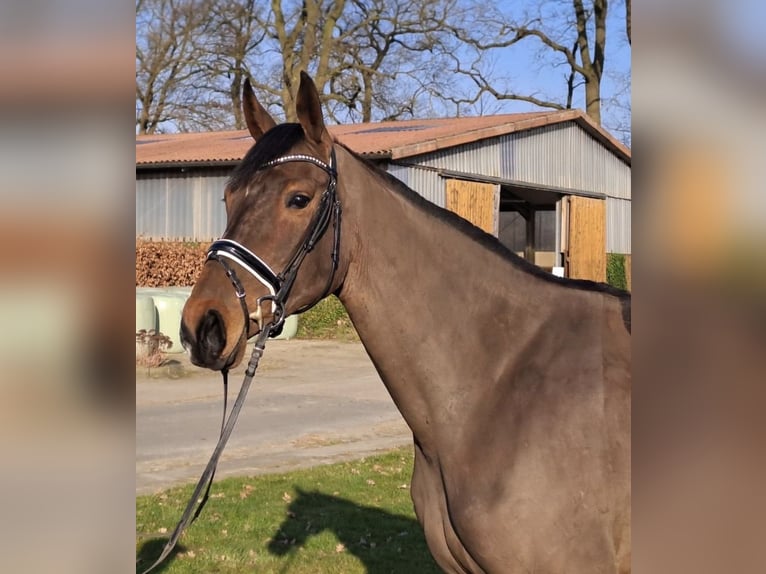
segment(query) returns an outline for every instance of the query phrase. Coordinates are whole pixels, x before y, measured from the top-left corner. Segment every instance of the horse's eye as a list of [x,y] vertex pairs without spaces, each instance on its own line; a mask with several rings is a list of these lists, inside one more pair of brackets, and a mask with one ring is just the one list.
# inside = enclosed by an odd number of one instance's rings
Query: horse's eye
[[299,209],[303,209],[308,205],[311,200],[309,196],[299,193],[297,193],[291,197],[288,201],[287,206],[290,208]]

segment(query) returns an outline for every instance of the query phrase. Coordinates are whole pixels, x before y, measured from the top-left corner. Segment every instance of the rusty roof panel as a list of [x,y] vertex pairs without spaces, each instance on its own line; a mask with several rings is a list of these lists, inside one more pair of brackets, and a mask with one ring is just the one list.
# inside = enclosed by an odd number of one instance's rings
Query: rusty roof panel
[[[362,155],[400,159],[538,127],[574,120],[625,161],[630,163],[630,151],[578,110],[567,110],[474,117],[408,120],[402,121],[328,126],[329,132],[336,140]],[[152,135],[136,136],[136,165],[145,167],[180,164],[232,164],[242,159],[254,141],[246,130],[237,131]]]

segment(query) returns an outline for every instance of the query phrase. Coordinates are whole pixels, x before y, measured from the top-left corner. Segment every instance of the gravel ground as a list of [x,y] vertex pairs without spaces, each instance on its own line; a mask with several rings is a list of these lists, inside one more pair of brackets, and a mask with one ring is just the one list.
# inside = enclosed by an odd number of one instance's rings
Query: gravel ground
[[[269,341],[235,429],[219,462],[217,476],[265,474],[366,456],[375,452],[411,443],[411,434],[382,383],[361,344],[335,341],[274,340]],[[172,354],[166,365],[150,371],[139,366],[136,371],[136,494],[148,494],[174,485],[197,481],[217,441],[222,412],[222,387],[220,374],[194,367],[185,355]],[[229,374],[229,406],[233,403],[241,384],[244,368],[243,364]]]

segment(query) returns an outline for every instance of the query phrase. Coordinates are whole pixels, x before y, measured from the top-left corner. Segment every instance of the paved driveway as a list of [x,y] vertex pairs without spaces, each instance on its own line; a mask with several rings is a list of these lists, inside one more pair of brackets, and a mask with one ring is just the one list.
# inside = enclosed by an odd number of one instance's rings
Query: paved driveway
[[[360,343],[322,341],[269,341],[235,429],[219,462],[217,476],[270,473],[363,456],[377,451],[411,443],[411,435]],[[136,389],[136,490],[138,494],[150,493],[177,484],[197,481],[217,441],[222,410],[222,387],[220,375],[191,366],[184,355],[169,355],[175,362],[148,375],[145,368],[137,368]],[[230,407],[239,389],[244,368],[240,367],[230,373]]]

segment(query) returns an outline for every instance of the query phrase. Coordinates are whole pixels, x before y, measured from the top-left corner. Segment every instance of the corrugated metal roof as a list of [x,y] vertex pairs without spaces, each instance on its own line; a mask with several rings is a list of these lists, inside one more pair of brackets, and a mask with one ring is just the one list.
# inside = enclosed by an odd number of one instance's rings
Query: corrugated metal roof
[[[400,159],[513,133],[565,122],[576,122],[626,163],[630,165],[631,151],[579,110],[566,110],[473,117],[430,119],[328,126],[328,130],[334,138],[356,152],[364,155]],[[235,163],[242,159],[253,143],[247,130],[235,131],[136,136],[136,165],[143,167],[154,167],[176,165],[198,165]]]

